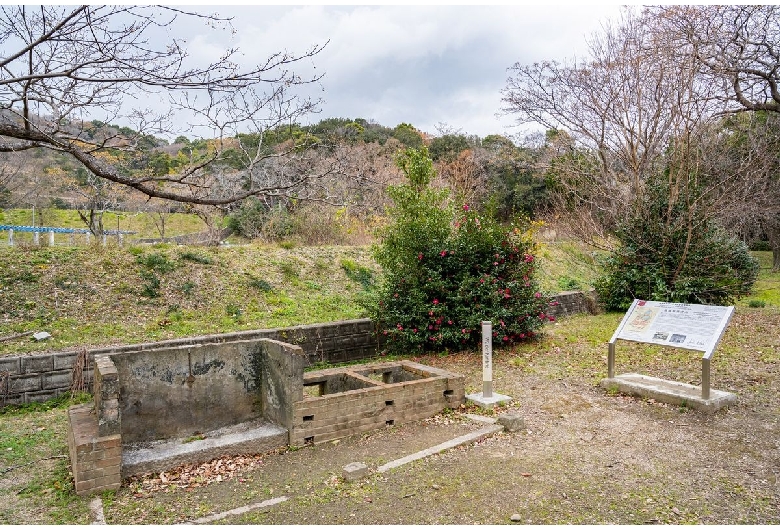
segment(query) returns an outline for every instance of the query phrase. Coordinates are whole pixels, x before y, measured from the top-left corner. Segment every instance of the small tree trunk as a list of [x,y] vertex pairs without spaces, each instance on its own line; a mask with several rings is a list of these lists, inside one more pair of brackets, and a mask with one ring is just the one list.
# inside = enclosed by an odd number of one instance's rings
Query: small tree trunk
[[102,236],[104,232],[103,221],[103,216],[104,212],[101,210],[89,209],[88,215],[85,213],[79,210],[78,214],[81,219],[87,226],[91,233],[96,237]]
[[773,262],[772,269],[774,273],[780,271],[780,222],[777,222],[765,227],[765,232],[773,253]]

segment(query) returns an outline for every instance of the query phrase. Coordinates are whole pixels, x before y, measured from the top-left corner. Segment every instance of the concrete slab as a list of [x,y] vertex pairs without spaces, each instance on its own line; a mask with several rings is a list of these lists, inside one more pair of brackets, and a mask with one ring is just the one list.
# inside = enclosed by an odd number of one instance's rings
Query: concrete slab
[[481,391],[480,393],[467,395],[465,396],[467,400],[485,409],[493,409],[496,404],[504,403],[512,401],[512,397],[493,392],[491,397],[485,397]]
[[660,402],[676,405],[682,405],[705,412],[713,412],[736,403],[737,396],[731,393],[710,389],[710,399],[703,399],[701,395],[701,387],[683,383],[665,380],[640,374],[630,373],[603,379],[600,384],[602,388],[609,389],[615,388],[622,393],[653,399]]
[[128,444],[123,447],[122,460],[122,478],[149,472],[164,471],[184,463],[208,461],[223,455],[258,454],[286,446],[288,442],[288,430],[264,420],[258,420],[204,433],[201,439],[188,440],[183,438]]

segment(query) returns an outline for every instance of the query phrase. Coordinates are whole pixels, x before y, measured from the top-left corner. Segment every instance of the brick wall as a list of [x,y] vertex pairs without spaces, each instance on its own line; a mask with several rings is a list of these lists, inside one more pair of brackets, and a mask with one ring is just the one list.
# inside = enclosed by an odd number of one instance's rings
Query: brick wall
[[[375,381],[372,386],[342,392],[337,394],[306,398],[294,404],[292,428],[290,432],[290,444],[320,443],[367,431],[433,416],[446,408],[456,408],[465,401],[464,380],[463,376],[442,370],[403,361],[401,365],[418,373],[422,379],[386,384]],[[306,373],[304,380],[305,385],[317,384],[344,373],[349,377],[371,383],[360,370],[337,369]]]

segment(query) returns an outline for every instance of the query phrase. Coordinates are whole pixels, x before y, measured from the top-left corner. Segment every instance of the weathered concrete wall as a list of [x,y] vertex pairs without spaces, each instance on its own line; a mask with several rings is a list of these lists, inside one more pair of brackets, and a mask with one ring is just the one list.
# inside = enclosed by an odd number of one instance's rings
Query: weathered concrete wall
[[259,418],[262,414],[258,396],[260,343],[256,341],[237,341],[229,343],[163,348],[152,350],[131,351],[110,355],[118,372],[122,438],[124,443],[147,441],[187,436]]
[[262,416],[267,419],[289,430],[293,423],[293,403],[303,399],[303,376],[306,358],[301,348],[277,341],[265,340],[260,343],[260,353],[254,357],[254,362],[260,364],[255,372],[260,374],[260,395]]
[[102,355],[95,357],[94,368],[95,377],[93,390],[94,408],[96,412],[99,436],[108,436],[121,434],[121,417],[119,397],[120,388],[117,369],[110,356]]

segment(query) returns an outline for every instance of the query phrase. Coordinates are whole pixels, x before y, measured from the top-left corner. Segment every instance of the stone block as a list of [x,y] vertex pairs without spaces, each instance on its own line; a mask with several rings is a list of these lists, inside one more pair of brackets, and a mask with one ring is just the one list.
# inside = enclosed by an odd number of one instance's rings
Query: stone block
[[343,471],[343,477],[347,482],[351,482],[362,479],[368,475],[369,469],[367,465],[361,462],[353,462],[344,466]]
[[46,373],[43,373],[42,385],[44,390],[57,389],[66,389],[70,388],[72,381],[72,370],[60,370]]
[[45,390],[33,392],[29,392],[25,393],[25,403],[29,403],[44,402],[56,398],[58,395],[58,391],[55,389],[51,389],[49,390]]
[[21,361],[19,357],[10,357],[8,358],[0,358],[0,372],[8,372],[12,375],[15,375],[21,373]]
[[25,356],[21,357],[21,373],[36,373],[52,371],[53,369],[53,362],[52,355],[33,355],[31,356]]
[[517,432],[525,429],[525,422],[523,417],[518,412],[509,412],[499,416],[496,422],[504,427],[505,431],[510,432]]
[[67,369],[72,370],[72,368],[78,355],[78,352],[63,352],[63,353],[52,354],[53,370],[62,370]]
[[11,376],[9,387],[9,393],[13,394],[20,393],[40,391],[41,389],[41,378],[40,374],[31,375]]

